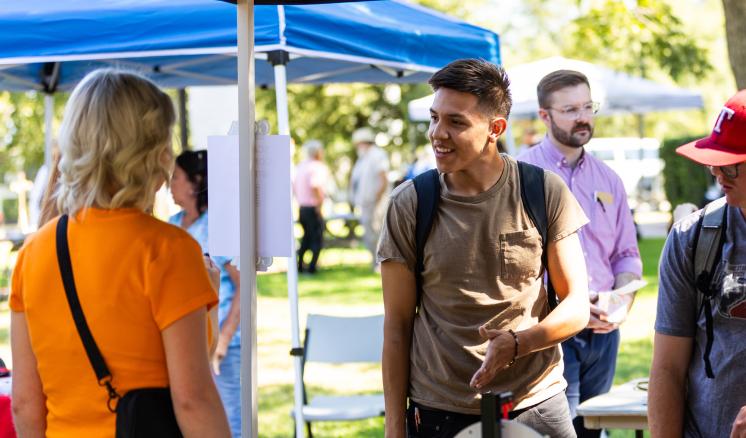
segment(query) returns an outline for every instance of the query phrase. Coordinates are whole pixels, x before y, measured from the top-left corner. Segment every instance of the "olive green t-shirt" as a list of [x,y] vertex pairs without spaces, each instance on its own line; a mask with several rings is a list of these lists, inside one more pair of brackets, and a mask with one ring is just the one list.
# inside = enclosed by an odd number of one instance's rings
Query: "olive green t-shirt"
[[[503,154],[505,166],[502,175],[493,187],[475,196],[456,196],[449,191],[441,174],[441,198],[424,251],[423,292],[419,311],[415,317],[410,356],[410,399],[429,407],[469,414],[479,414],[480,393],[469,386],[469,382],[484,360],[487,344],[479,335],[478,328],[485,323],[489,328],[520,331],[536,325],[548,314],[547,295],[543,286],[542,245],[540,234],[523,208],[517,162]],[[498,373],[487,390],[495,392],[512,391],[516,409],[532,406],[565,390],[561,350],[559,345],[519,358],[513,366]],[[377,253],[378,260],[405,263],[413,272],[415,264],[415,222],[417,198],[413,183],[407,180],[392,193]],[[560,177],[545,170],[545,196],[548,224],[548,239],[556,241],[574,233],[588,221],[581,208]]]

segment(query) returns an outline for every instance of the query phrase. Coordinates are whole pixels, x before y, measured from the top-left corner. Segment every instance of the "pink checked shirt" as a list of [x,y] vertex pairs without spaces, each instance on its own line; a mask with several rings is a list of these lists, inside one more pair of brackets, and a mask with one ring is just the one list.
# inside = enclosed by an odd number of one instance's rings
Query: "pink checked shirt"
[[549,138],[547,135],[539,144],[518,154],[518,160],[539,166],[560,175],[580,204],[590,222],[578,231],[585,258],[589,282],[589,289],[595,291],[607,291],[613,288],[615,275],[624,272],[629,272],[641,277],[642,271],[642,263],[637,244],[635,227],[621,178],[610,168],[600,160],[585,151],[574,169],[569,166],[566,160]]

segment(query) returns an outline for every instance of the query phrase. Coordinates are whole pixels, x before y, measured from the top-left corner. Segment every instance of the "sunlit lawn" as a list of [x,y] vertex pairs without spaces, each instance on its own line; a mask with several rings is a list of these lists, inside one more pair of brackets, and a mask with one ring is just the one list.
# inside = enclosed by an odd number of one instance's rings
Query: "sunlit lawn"
[[[293,422],[290,414],[293,402],[293,365],[289,355],[290,343],[290,323],[286,276],[284,272],[258,275],[258,375],[259,433],[261,437],[289,437],[293,435]],[[310,313],[345,315],[366,315],[382,313],[383,309],[379,276],[370,270],[370,255],[363,249],[327,249],[322,254],[319,272],[313,276],[301,275],[299,279],[300,327],[305,327],[305,316]],[[652,327],[654,319],[657,284],[657,263],[664,239],[649,239],[639,242],[644,262],[644,276],[649,284],[638,296],[634,307],[622,331],[622,339],[614,384],[649,375],[652,349]],[[307,368],[308,395],[338,393],[345,394],[381,392],[380,365],[362,365],[349,367],[333,365],[314,365]],[[313,425],[314,435],[320,437],[383,437],[383,418],[376,419],[352,422],[317,423]],[[0,351],[8,351],[7,303],[0,303]],[[633,436],[632,431],[612,431],[611,438]]]

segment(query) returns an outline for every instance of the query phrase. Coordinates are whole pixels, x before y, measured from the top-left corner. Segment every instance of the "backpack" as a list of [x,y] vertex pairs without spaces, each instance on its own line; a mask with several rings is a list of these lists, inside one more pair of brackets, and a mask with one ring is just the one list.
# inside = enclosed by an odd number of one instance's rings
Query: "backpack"
[[[415,177],[413,181],[417,196],[415,236],[416,256],[415,275],[417,294],[416,306],[419,310],[423,290],[423,283],[422,274],[424,270],[424,247],[432,227],[440,198],[440,183],[438,169],[432,169]],[[518,165],[522,204],[529,217],[539,232],[542,239],[542,266],[547,267],[547,236],[548,222],[545,202],[544,179],[544,169],[534,165],[518,161]],[[546,284],[547,294],[550,311],[557,306],[556,294],[550,280]]]
[[724,197],[710,203],[703,208],[700,215],[695,233],[693,247],[694,254],[693,261],[695,284],[698,294],[698,316],[704,311],[706,326],[706,344],[703,356],[707,378],[713,379],[714,375],[709,358],[714,338],[713,327],[712,306],[711,302],[717,293],[717,285],[712,282],[714,274],[722,257],[722,250],[725,239],[727,224],[726,218],[727,210]]

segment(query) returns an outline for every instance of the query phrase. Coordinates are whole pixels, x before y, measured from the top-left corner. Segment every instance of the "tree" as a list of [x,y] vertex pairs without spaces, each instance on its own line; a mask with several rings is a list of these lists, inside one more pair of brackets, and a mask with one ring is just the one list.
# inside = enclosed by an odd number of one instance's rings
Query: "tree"
[[573,30],[567,43],[566,50],[586,59],[596,61],[601,60],[610,67],[621,69],[633,74],[648,76],[650,72],[661,70],[675,80],[686,76],[701,77],[712,69],[706,49],[701,46],[697,36],[687,33],[683,22],[674,14],[670,5],[662,0],[638,0],[634,2],[622,0],[602,0],[593,3],[590,9],[572,22]]
[[738,89],[746,89],[746,1],[742,0],[722,0],[725,18],[726,37],[730,62]]
[[[24,171],[29,178],[33,178],[39,167],[43,164],[45,143],[44,126],[44,95],[41,93],[33,92],[0,92],[0,114],[6,122],[0,126],[0,182],[7,171]],[[67,99],[67,93],[56,93],[54,99],[55,120],[60,121],[64,104]]]

